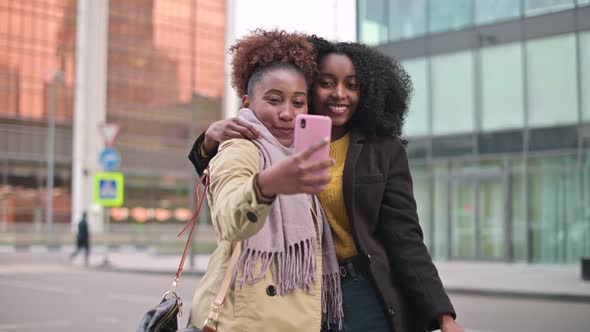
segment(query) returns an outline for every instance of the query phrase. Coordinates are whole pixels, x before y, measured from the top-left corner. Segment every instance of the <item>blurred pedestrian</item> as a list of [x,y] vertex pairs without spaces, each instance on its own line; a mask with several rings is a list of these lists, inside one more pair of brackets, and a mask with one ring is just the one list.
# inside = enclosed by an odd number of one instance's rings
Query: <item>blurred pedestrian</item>
[[88,213],[84,212],[81,219],[78,224],[78,230],[76,240],[76,249],[70,256],[70,260],[73,260],[77,256],[79,252],[83,249],[85,250],[85,266],[89,266],[90,242],[90,236],[89,227],[87,221],[87,214]]

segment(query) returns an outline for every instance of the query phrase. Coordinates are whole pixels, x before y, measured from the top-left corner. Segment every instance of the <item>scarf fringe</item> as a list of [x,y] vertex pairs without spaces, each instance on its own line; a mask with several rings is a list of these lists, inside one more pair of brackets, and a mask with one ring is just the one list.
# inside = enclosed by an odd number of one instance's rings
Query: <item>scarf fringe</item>
[[342,330],[343,326],[343,298],[340,280],[340,274],[337,272],[332,274],[322,276],[322,325],[326,325],[329,329],[331,324],[337,324],[339,330]]
[[[266,273],[270,270],[279,295],[283,295],[297,289],[310,290],[312,285],[316,280],[317,266],[317,243],[313,237],[290,246],[283,252],[264,252],[248,249],[243,252],[234,269],[232,283],[238,281],[241,287],[254,284],[263,279]],[[342,295],[339,272],[322,276],[321,295],[322,324],[337,324],[340,330],[342,329],[343,316]],[[260,271],[256,272],[254,268],[260,260],[261,266]],[[243,270],[241,278],[237,280],[237,272]]]
[[[277,285],[278,294],[283,295],[297,288],[309,290],[316,279],[317,265],[317,246],[315,238],[311,238],[289,246],[284,252],[263,252],[246,248],[240,257],[234,269],[232,282],[238,281],[241,287],[253,284],[263,279],[265,275],[270,269],[273,280]],[[261,266],[260,271],[255,271],[255,267],[259,261]],[[237,280],[237,272],[242,270],[242,276]]]

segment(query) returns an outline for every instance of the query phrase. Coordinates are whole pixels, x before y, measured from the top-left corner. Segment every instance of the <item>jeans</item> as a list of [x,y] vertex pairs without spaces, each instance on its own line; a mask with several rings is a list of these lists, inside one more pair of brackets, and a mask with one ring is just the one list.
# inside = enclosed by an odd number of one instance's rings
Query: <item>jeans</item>
[[334,332],[338,331],[347,332],[390,332],[392,331],[376,293],[371,283],[362,274],[354,275],[349,274],[341,279],[341,283],[343,294],[343,309],[344,313],[343,330],[338,330],[338,326],[330,325],[330,328],[323,326],[321,332]]

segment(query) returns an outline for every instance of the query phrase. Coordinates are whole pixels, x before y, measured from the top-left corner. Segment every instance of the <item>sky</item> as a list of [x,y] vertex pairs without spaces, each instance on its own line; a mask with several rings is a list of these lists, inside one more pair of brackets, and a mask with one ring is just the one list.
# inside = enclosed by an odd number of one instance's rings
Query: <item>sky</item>
[[356,41],[356,0],[233,0],[226,2],[227,6],[234,1],[236,10],[236,32],[239,37],[256,28],[272,28],[276,27],[289,31],[296,31],[311,34],[315,34],[331,40]]
[[[239,38],[258,28],[268,29],[279,28],[290,32],[294,31],[309,34],[315,34],[328,40],[347,41],[356,41],[356,0],[227,0],[226,19],[226,48]],[[230,84],[229,73],[229,59],[226,59],[225,72],[225,89],[223,105],[223,117],[236,116],[240,102]],[[230,34],[233,38],[227,38]]]

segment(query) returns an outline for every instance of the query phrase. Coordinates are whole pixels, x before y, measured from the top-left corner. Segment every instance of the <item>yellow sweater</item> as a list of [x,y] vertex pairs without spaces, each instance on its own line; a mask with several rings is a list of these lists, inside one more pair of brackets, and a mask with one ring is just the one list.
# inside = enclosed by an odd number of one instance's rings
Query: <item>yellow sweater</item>
[[319,193],[318,196],[326,213],[331,228],[335,246],[336,254],[338,259],[346,259],[354,256],[358,253],[353,239],[351,226],[350,225],[344,200],[343,187],[343,172],[347,153],[350,143],[350,133],[337,140],[330,143],[330,157],[335,160],[335,165],[329,169],[332,179],[325,190]]

